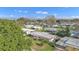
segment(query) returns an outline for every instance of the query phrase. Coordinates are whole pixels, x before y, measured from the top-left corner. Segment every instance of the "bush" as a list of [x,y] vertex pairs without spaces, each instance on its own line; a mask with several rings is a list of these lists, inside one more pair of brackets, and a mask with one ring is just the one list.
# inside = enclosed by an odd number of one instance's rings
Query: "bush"
[[48,44],[53,47],[55,47],[55,43],[49,42]]
[[37,45],[42,46],[43,46],[43,43],[41,42],[36,42]]

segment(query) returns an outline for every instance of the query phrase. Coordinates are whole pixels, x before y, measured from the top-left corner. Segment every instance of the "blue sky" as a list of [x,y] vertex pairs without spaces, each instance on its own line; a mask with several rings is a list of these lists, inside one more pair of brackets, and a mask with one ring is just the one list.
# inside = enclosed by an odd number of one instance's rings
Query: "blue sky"
[[72,7],[74,8],[68,7],[0,7],[0,17],[7,18],[14,18],[25,17],[29,17],[42,18],[49,15],[53,15],[58,18],[79,18],[79,8],[77,7]]

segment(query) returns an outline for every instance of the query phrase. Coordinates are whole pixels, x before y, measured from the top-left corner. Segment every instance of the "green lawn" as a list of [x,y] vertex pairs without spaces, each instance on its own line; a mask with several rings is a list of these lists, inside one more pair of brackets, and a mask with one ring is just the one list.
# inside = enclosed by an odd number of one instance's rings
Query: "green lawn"
[[[51,51],[55,49],[52,47],[47,43],[45,43],[38,40],[32,40],[32,48],[31,46],[32,50],[39,51]],[[41,44],[42,43],[42,45],[38,45],[37,43]]]

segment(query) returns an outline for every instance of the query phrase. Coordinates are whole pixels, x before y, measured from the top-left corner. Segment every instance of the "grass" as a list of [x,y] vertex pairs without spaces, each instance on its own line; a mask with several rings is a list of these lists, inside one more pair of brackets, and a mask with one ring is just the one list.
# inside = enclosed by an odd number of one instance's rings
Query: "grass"
[[39,42],[40,43],[41,42],[42,43],[41,41],[37,40],[33,40],[32,42],[33,46],[32,44],[32,49],[36,51],[51,51],[55,49],[52,47],[47,43],[45,43],[43,42],[43,45],[40,45],[42,46],[35,44]]
[[54,50],[54,46],[53,48],[52,46],[48,44],[48,40],[47,42],[42,41],[44,40],[39,40],[35,39],[31,36],[26,35],[26,40],[30,39],[32,42],[31,41],[32,45],[30,47],[32,51],[53,51]]

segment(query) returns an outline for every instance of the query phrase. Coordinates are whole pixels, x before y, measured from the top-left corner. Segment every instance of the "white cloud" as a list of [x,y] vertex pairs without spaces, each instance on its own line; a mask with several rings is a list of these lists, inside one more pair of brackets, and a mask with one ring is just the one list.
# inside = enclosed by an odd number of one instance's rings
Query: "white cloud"
[[42,12],[42,14],[49,14],[47,13],[49,12],[46,11]]
[[19,17],[26,17],[26,15],[22,15]]
[[48,14],[48,12],[46,11],[37,11],[34,13],[39,14]]
[[70,16],[73,18],[79,18],[79,16]]
[[19,13],[23,12],[21,11],[23,10],[18,10]]
[[55,17],[57,17],[57,14],[54,14]]
[[65,16],[58,16],[58,18],[63,19],[69,19],[71,17]]
[[3,17],[5,15],[0,15],[0,17]]
[[58,18],[68,19],[79,18],[79,16],[58,16]]
[[14,10],[15,12],[22,13],[27,13],[29,11],[25,10]]
[[43,13],[41,12],[43,11],[37,11],[34,13],[39,14]]
[[16,10],[16,9],[13,11],[21,13],[23,11],[21,10]]
[[14,15],[9,15],[10,17],[14,17]]
[[24,11],[24,13],[28,13],[28,11]]
[[0,18],[4,18],[9,16],[8,15],[0,15]]

